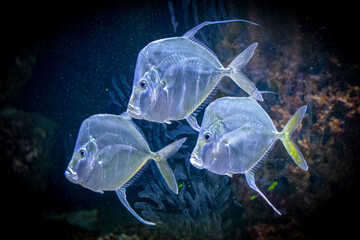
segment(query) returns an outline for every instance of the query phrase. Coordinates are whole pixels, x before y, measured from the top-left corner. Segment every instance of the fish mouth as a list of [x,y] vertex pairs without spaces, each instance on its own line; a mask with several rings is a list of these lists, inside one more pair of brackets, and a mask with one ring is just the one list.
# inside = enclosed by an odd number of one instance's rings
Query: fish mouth
[[143,118],[143,114],[142,116],[140,108],[132,106],[133,105],[129,104],[128,103],[127,112],[131,117],[138,119],[142,119]]
[[76,172],[74,172],[71,168],[67,168],[65,172],[65,175],[67,179],[71,182],[76,184],[79,183],[79,180],[77,175]]
[[203,168],[203,163],[195,154],[191,154],[190,161],[193,166],[199,169],[203,169],[204,167]]

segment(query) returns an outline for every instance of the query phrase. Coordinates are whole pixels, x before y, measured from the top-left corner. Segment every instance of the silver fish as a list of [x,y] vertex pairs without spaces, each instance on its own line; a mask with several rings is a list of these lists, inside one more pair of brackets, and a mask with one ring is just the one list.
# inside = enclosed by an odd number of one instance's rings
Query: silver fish
[[225,97],[216,100],[210,104],[205,110],[204,116],[196,145],[191,155],[190,161],[192,165],[200,169],[206,169],[220,175],[245,174],[247,182],[252,189],[258,192],[275,211],[280,215],[281,214],[270,202],[256,186],[254,176],[255,170],[259,168],[262,162],[267,156],[279,138],[284,145],[287,151],[297,165],[304,170],[308,169],[305,159],[291,137],[293,133],[299,126],[305,114],[307,107],[306,105],[297,110],[281,132],[278,132],[272,120],[260,105],[250,97],[243,98],[237,97]]
[[140,51],[138,55],[134,77],[132,94],[128,104],[127,112],[134,118],[163,123],[164,122],[169,123],[175,120],[186,119],[193,128],[198,131],[199,127],[194,117],[190,114],[194,112],[210,94],[224,76],[228,76],[241,88],[250,95],[255,96],[255,99],[263,101],[261,94],[255,86],[241,70],[253,56],[257,43],[252,44],[235,58],[226,69],[225,69],[214,53],[207,47],[198,41],[194,36],[199,29],[206,25],[239,21],[245,22],[257,25],[248,21],[235,19],[235,20],[205,22],[195,27],[180,37],[167,38],[154,41],[150,43]]
[[65,172],[65,174],[68,180],[96,192],[111,191],[116,191],[118,197],[122,203],[137,219],[146,224],[151,225],[155,225],[154,223],[147,221],[138,216],[130,206],[126,198],[126,188],[131,182],[134,176],[138,176],[141,171],[139,172],[149,159],[154,159],[162,175],[170,189],[177,194],[178,189],[175,177],[166,159],[176,153],[186,139],[186,137],[176,141],[157,152],[152,152],[149,147],[141,131],[133,122],[126,112],[121,115],[102,114],[91,116],[83,122],[80,128],[77,140],[72,158]]

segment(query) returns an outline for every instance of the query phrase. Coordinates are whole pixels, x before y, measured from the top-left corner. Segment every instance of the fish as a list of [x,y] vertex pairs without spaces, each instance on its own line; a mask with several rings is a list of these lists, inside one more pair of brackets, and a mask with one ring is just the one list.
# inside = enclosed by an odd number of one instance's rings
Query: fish
[[251,97],[224,97],[216,100],[209,104],[205,110],[201,127],[196,144],[191,154],[190,161],[193,166],[200,169],[206,169],[216,174],[232,176],[234,174],[244,174],[248,184],[252,189],[259,193],[269,205],[273,208],[276,213],[281,214],[257,187],[255,183],[255,172],[266,158],[274,146],[277,140],[281,140],[292,160],[302,169],[308,171],[308,166],[300,150],[292,138],[293,133],[300,125],[307,109],[306,105],[299,108],[287,123],[282,131],[278,132],[272,120],[260,104]]
[[140,221],[145,224],[151,225],[155,225],[155,223],[144,220],[132,209],[127,200],[126,193],[126,189],[141,173],[149,159],[153,159],[157,165],[162,176],[170,189],[176,194],[178,193],[178,186],[174,174],[166,160],[177,152],[187,138],[180,139],[166,146],[157,152],[152,152],[141,130],[132,120],[125,111],[122,115],[102,114],[93,115],[82,122],[71,160],[65,172],[66,178],[71,182],[82,186],[95,192],[103,193],[105,191],[115,191],[119,199],[128,211],[129,211]]
[[205,45],[195,38],[197,31],[206,25],[240,21],[256,25],[258,24],[245,20],[236,19],[231,20],[207,22],[203,22],[187,32],[182,36],[162,39],[154,41],[145,46],[139,53],[137,59],[134,76],[132,92],[128,104],[127,111],[132,118],[139,119],[144,119],[149,121],[169,124],[174,121],[185,119],[193,129],[199,131],[200,128],[197,123],[196,116],[191,115],[207,98],[213,91],[224,76],[228,76],[242,89],[247,93],[254,96],[258,101],[263,101],[262,95],[255,86],[241,70],[251,59],[258,44],[254,42],[242,52],[225,68],[214,53]]

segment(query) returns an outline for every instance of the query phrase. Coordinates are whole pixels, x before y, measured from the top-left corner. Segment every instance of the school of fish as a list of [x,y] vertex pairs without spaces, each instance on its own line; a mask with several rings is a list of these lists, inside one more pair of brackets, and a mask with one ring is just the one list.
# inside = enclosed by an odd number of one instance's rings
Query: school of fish
[[[271,118],[257,101],[263,101],[262,94],[241,70],[251,60],[258,43],[253,43],[242,52],[225,68],[214,53],[194,36],[198,30],[207,25],[234,22],[242,22],[253,25],[257,24],[244,20],[236,19],[223,21],[203,22],[180,37],[165,38],[151,42],[139,52],[136,64],[132,91],[128,104],[127,111],[119,115],[105,114],[94,115],[83,121],[80,128],[72,157],[64,175],[68,180],[96,192],[114,191],[125,208],[144,224],[155,225],[155,223],[142,219],[131,207],[126,198],[126,188],[141,175],[144,166],[150,159],[154,160],[169,189],[177,194],[178,190],[175,176],[167,160],[179,150],[186,138],[179,139],[156,152],[151,151],[142,131],[132,120],[132,118],[167,124],[184,118],[194,130],[198,132],[198,138],[189,160],[194,167],[207,170],[220,175],[244,174],[248,184],[255,191],[273,208],[276,213],[282,215],[256,186],[254,174],[279,139],[282,142],[289,155],[300,168],[306,171],[309,167],[296,144],[292,139],[292,135],[299,126],[306,112],[307,106],[300,107],[288,122],[282,131],[278,132]],[[250,97],[224,97],[207,104],[221,79],[226,76],[233,80],[237,86],[246,92]],[[200,127],[196,119],[196,113],[207,105]]]

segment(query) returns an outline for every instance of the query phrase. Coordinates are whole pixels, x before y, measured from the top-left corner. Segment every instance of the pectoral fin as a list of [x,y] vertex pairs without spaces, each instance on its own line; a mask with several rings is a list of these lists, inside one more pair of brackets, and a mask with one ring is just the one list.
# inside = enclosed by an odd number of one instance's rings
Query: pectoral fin
[[189,124],[195,131],[200,132],[200,128],[201,129],[197,122],[196,118],[194,117],[196,116],[190,115],[186,117],[186,119]]
[[119,199],[128,211],[129,211],[141,222],[148,225],[156,225],[155,223],[147,221],[143,219],[132,209],[127,200],[126,195],[126,189],[124,188],[118,188],[117,190],[116,188],[116,193]]

